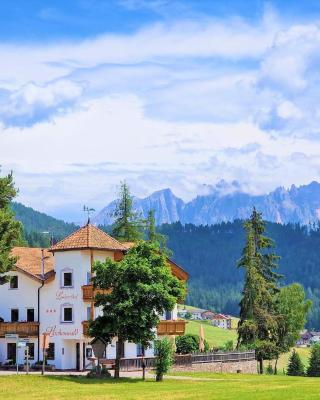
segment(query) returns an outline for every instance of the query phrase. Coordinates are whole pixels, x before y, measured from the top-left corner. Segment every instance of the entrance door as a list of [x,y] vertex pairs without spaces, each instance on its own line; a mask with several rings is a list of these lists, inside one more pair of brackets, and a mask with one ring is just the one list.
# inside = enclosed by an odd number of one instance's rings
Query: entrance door
[[16,364],[16,343],[8,343],[7,346],[7,359],[13,361],[13,364]]
[[79,371],[80,369],[80,343],[76,343],[76,370]]

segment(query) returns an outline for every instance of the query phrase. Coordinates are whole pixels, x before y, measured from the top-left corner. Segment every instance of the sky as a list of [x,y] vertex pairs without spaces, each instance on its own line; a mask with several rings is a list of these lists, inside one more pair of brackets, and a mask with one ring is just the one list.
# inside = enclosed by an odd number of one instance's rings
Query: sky
[[319,1],[197,0],[14,0],[0,1],[0,160],[2,174],[12,170],[19,190],[17,201],[54,216],[79,223],[86,218],[81,211],[84,204],[99,210],[116,197],[119,181],[126,180],[135,196],[143,197],[169,186],[175,194],[187,201],[199,194],[205,194],[222,179],[228,182],[237,181],[236,188],[251,193],[266,193],[279,186],[303,185],[320,178],[320,5]]

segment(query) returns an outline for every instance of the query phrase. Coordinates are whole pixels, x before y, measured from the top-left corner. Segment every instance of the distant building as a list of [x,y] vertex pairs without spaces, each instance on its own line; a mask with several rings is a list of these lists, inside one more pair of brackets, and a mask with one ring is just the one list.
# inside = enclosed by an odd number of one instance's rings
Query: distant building
[[223,314],[215,314],[214,318],[212,320],[212,325],[223,329],[230,329],[232,328],[231,323],[232,322],[231,317]]
[[216,314],[212,311],[208,310],[204,311],[203,311],[201,315],[202,317],[202,319],[207,320],[213,320]]
[[296,344],[299,347],[307,347],[311,346],[316,343],[319,343],[320,341],[320,332],[304,332],[297,341]]

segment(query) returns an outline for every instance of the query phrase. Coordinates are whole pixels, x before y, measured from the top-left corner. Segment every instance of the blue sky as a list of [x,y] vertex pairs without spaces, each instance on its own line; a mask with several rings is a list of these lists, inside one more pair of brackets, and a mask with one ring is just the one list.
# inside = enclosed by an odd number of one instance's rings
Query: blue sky
[[80,222],[82,205],[87,204],[98,209],[114,198],[118,182],[126,178],[136,196],[144,196],[167,186],[186,201],[208,190],[222,179],[228,182],[238,180],[241,190],[253,193],[265,193],[280,185],[303,184],[319,179],[320,73],[320,3],[316,1],[302,1],[134,0],[113,0],[35,1],[14,0],[0,2],[0,161],[4,172],[13,169],[19,189],[19,201],[59,217]]

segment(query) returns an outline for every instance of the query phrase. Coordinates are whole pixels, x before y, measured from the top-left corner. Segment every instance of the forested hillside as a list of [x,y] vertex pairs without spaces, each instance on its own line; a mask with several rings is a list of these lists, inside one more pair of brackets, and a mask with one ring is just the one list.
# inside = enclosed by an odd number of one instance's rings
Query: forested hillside
[[[17,219],[22,222],[24,229],[24,238],[28,245],[32,247],[45,247],[50,246],[50,240],[57,241],[73,232],[77,229],[77,225],[70,223],[65,223],[64,221],[56,219],[43,213],[36,211],[30,207],[27,207],[19,203],[13,202],[11,207]],[[48,232],[47,234],[43,234],[43,232]]]
[[[160,229],[168,238],[168,247],[173,250],[174,259],[190,273],[190,282],[187,303],[203,308],[210,308],[232,314],[238,314],[238,304],[243,281],[243,272],[237,268],[237,261],[240,257],[244,242],[245,236],[241,221],[237,220],[231,223],[223,223],[210,226],[197,226],[190,224],[183,225],[179,223],[162,225]],[[284,225],[273,223],[267,223],[267,233],[277,244],[276,251],[281,257],[279,264],[279,272],[284,275],[283,284],[297,282],[302,283],[307,292],[308,297],[313,300],[314,306],[309,319],[309,325],[320,330],[320,305],[319,301],[320,291],[320,229],[308,232],[307,228],[296,225]]]
[[[202,308],[211,308],[215,310],[237,315],[241,289],[243,282],[243,271],[237,269],[237,261],[240,257],[244,243],[245,235],[242,221],[237,221],[205,226],[196,226],[192,224],[183,225],[180,223],[164,224],[159,227],[160,231],[168,237],[168,246],[173,252],[173,258],[190,273],[187,303]],[[290,224],[284,225],[268,222],[267,227],[267,234],[276,241],[276,251],[281,257],[279,263],[280,271],[285,277],[283,283],[299,282],[304,285],[308,297],[312,299],[314,304],[312,312],[309,317],[309,327],[320,328],[320,229],[310,230],[297,224]],[[27,245],[35,247],[49,247],[51,234],[56,241],[76,230],[76,225],[66,223],[17,203],[13,203],[12,208],[16,214],[16,218],[24,224],[24,234]],[[110,231],[110,227],[105,227],[105,231]],[[43,235],[43,231],[51,233]]]

